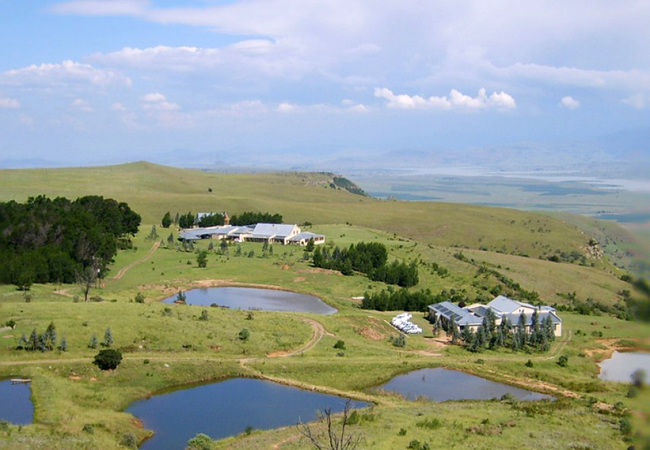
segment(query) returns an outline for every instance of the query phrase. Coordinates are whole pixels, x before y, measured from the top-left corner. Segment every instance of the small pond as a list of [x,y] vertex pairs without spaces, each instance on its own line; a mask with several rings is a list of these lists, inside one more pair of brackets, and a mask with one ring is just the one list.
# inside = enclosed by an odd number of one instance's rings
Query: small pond
[[[255,429],[271,429],[315,420],[317,411],[329,408],[334,412],[343,412],[346,399],[341,397],[303,390],[263,380],[240,378],[235,378],[161,393],[150,398],[135,402],[125,410],[141,419],[145,428],[155,431],[155,435],[141,446],[141,449],[183,449],[187,441],[199,433],[205,433],[215,440],[243,433],[249,426]],[[356,408],[365,407],[367,403],[355,401],[352,405]]]
[[510,394],[520,400],[527,401],[549,399],[553,399],[552,396],[534,392],[481,378],[476,376],[457,371],[440,368],[418,370],[401,375],[395,377],[387,383],[376,388],[399,393],[409,399],[415,399],[419,397],[424,397],[434,401],[461,400],[482,400],[499,399],[505,394]]
[[[332,314],[338,311],[325,303],[317,297],[309,295],[280,290],[253,288],[231,287],[217,287],[215,288],[203,288],[190,290],[185,292],[186,304],[191,305],[209,306],[215,303],[219,306],[237,309],[253,309],[273,311],[281,311],[302,312],[318,314]],[[177,299],[177,295],[164,299],[164,303],[172,303]]]
[[24,425],[33,423],[34,409],[33,404],[30,397],[31,393],[30,388],[30,383],[14,384],[8,379],[4,380],[0,379],[0,420],[9,422],[16,425]]
[[609,359],[602,361],[599,365],[601,369],[599,376],[600,380],[623,382],[631,382],[631,375],[637,370],[642,368],[650,378],[650,353],[634,352],[619,352],[615,351]]

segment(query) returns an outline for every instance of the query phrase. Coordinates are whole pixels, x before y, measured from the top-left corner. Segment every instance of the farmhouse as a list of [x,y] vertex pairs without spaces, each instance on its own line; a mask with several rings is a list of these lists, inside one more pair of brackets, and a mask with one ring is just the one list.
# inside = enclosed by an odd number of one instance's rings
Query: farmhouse
[[445,324],[449,322],[452,317],[461,330],[468,326],[474,333],[481,325],[489,310],[496,315],[496,325],[500,324],[505,317],[511,324],[518,324],[520,317],[523,313],[525,320],[526,332],[530,332],[533,314],[536,310],[540,323],[550,316],[554,329],[554,335],[558,337],[562,335],[562,322],[555,309],[548,306],[535,306],[514,300],[504,296],[498,296],[486,305],[480,304],[475,304],[463,307],[459,306],[447,301],[428,306],[430,320],[440,319]]
[[295,224],[273,224],[259,223],[254,226],[235,226],[229,225],[201,228],[195,228],[183,230],[179,235],[178,239],[181,241],[196,241],[202,239],[225,239],[237,242],[265,242],[271,244],[275,244],[286,245],[290,244],[304,246],[312,239],[315,244],[323,244],[326,236],[309,232],[302,232],[300,228]]

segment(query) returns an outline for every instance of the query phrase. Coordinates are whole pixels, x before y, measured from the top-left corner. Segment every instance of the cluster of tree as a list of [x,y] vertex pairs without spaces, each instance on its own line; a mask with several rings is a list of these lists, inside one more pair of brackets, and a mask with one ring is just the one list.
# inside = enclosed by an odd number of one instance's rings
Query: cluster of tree
[[188,213],[180,215],[179,217],[178,224],[180,228],[190,228],[194,226],[195,224],[195,216],[193,213],[189,212]]
[[250,225],[260,223],[265,223],[278,224],[282,223],[283,219],[282,215],[278,214],[279,213],[273,214],[267,212],[263,213],[259,212],[245,212],[238,215],[233,215],[230,220],[231,225],[239,226]]
[[496,326],[496,315],[489,309],[477,331],[473,332],[470,327],[465,327],[461,333],[452,316],[450,321],[443,325],[438,317],[434,322],[434,335],[438,335],[443,328],[450,335],[453,343],[463,342],[469,351],[476,352],[482,352],[485,348],[496,349],[501,347],[510,348],[514,351],[524,350],[528,348],[540,351],[549,351],[551,343],[555,339],[554,325],[549,314],[541,321],[536,309],[532,315],[529,327],[526,326],[526,314],[520,314],[517,325],[511,323],[509,319],[504,316],[500,324]]
[[224,225],[225,221],[225,216],[220,213],[214,213],[212,214],[203,215],[199,220],[197,224],[201,227],[207,227],[220,226]]
[[347,248],[339,248],[338,246],[331,250],[326,247],[319,247],[315,249],[312,259],[313,266],[340,271],[343,275],[352,275],[356,271],[366,274],[370,279],[406,287],[415,286],[419,281],[418,270],[416,262],[409,264],[397,261],[387,264],[388,253],[385,245],[378,243],[367,243],[361,242],[356,245],[352,244]]
[[369,309],[381,311],[394,311],[398,310],[405,311],[416,311],[425,312],[430,304],[442,302],[450,299],[449,294],[445,291],[435,295],[429,289],[413,292],[405,289],[394,290],[390,288],[375,294],[365,293],[361,305],[361,309]]
[[16,348],[28,351],[39,351],[44,352],[53,350],[57,348],[61,351],[67,351],[68,348],[66,338],[62,338],[58,347],[57,346],[57,334],[55,325],[51,322],[43,333],[39,334],[34,328],[28,339],[23,333]]
[[60,197],[53,200],[44,196],[31,197],[23,204],[12,201],[0,204],[0,283],[12,283],[26,290],[32,283],[62,282],[71,284],[79,274],[90,268],[95,275],[104,273],[119,248],[128,247],[131,235],[136,234],[142,218],[125,203],[97,196],[85,196],[72,201]]

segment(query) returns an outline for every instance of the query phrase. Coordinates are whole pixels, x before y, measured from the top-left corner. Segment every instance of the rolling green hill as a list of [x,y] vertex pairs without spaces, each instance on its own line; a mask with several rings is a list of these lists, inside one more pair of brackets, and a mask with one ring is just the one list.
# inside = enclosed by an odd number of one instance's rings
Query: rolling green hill
[[222,174],[180,169],[140,162],[116,166],[0,171],[0,200],[22,200],[40,194],[73,198],[88,194],[99,194],[126,202],[143,217],[143,223],[158,223],[165,212],[227,211],[230,215],[252,210],[282,213],[286,222],[347,223],[381,230],[435,245],[479,249],[532,257],[549,256],[561,251],[577,251],[584,254],[588,238],[577,229],[555,218],[511,209],[442,203],[380,200],[353,194],[336,186],[330,186],[331,174],[296,173]]

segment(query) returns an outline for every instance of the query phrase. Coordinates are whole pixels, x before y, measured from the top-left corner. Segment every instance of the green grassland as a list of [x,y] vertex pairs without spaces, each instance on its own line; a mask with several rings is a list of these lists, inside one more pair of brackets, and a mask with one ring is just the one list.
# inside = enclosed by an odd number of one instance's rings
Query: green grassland
[[[363,435],[361,448],[405,448],[413,438],[437,448],[627,448],[618,424],[625,411],[631,411],[634,433],[650,429],[648,391],[629,399],[627,384],[598,381],[598,363],[616,345],[648,348],[649,325],[604,316],[584,316],[563,312],[564,332],[548,353],[514,353],[506,349],[475,354],[433,338],[430,325],[419,313],[412,319],[426,329],[422,336],[407,336],[405,348],[394,347],[388,338],[399,333],[387,323],[395,313],[360,310],[354,297],[388,288],[359,274],[345,277],[336,272],[312,268],[300,248],[273,245],[273,255],[262,257],[262,244],[241,244],[243,256],[235,256],[236,244],[230,246],[226,255],[210,251],[207,268],[197,268],[196,254],[166,247],[167,236],[178,229],[160,230],[155,242],[145,239],[165,211],[227,210],[231,214],[247,210],[281,212],[287,221],[315,223],[310,229],[341,246],[360,241],[385,243],[391,259],[420,261],[420,284],[413,289],[455,290],[472,299],[500,282],[477,271],[481,262],[539,294],[543,302],[560,304],[566,300],[557,293],[575,292],[579,299],[592,298],[610,304],[619,301],[618,291],[630,288],[604,258],[586,266],[538,259],[547,249],[582,250],[589,236],[554,218],[504,209],[454,205],[379,201],[330,188],[324,174],[223,175],[181,170],[146,164],[46,171],[4,171],[0,173],[1,197],[19,200],[42,193],[72,197],[94,193],[126,201],[145,218],[131,250],[120,251],[104,281],[90,293],[102,301],[75,302],[80,290],[76,285],[33,285],[30,302],[13,286],[0,286],[0,324],[14,318],[17,328],[0,332],[0,376],[30,377],[36,412],[34,424],[0,431],[0,448],[118,448],[123,433],[132,433],[142,440],[150,434],[129,414],[122,412],[131,402],[170,387],[236,376],[256,377],[374,402],[352,431]],[[496,401],[470,402],[412,402],[372,389],[397,374],[420,368],[442,366],[554,395],[559,401],[534,405]],[[222,308],[163,304],[159,301],[189,287],[224,285],[268,286],[316,295],[340,311],[332,316],[254,311],[252,321],[246,312]],[[310,448],[293,427],[233,437],[214,444],[219,448]],[[69,344],[68,352],[33,353],[15,349],[19,338],[35,328],[42,332],[52,320]],[[112,328],[114,347],[122,350],[125,360],[116,371],[102,372],[90,363],[97,350],[87,348],[90,336],[95,333],[101,343],[106,327]],[[416,426],[417,421],[438,418],[441,423],[435,430]],[[556,362],[560,354],[569,356],[569,367],[561,368]],[[242,341],[237,336],[242,327],[251,330],[250,340]],[[434,262],[448,271],[443,277],[430,267]],[[338,339],[346,342],[343,353],[333,347]],[[85,424],[93,425],[94,434],[80,432]],[[143,304],[133,301],[140,291],[146,297]],[[208,321],[199,320],[203,308],[208,312]],[[201,241],[196,248],[207,249],[210,241]],[[453,256],[461,249],[468,262]],[[530,251],[530,258],[515,255]]]

